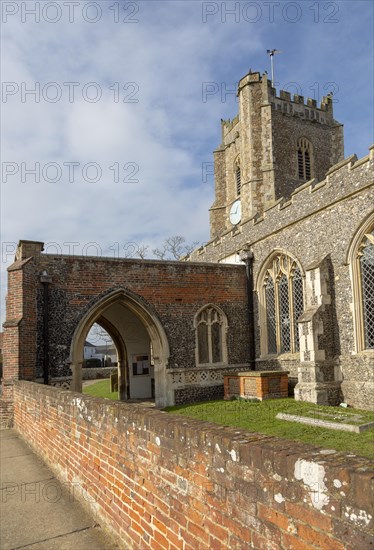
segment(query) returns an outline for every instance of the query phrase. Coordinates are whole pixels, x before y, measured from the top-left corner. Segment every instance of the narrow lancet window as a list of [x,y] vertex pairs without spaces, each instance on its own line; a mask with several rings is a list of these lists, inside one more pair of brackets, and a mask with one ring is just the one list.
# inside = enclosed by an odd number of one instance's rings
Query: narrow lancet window
[[312,147],[310,142],[305,138],[301,138],[298,140],[297,149],[298,171],[298,175],[299,179],[306,181],[310,180],[313,176],[312,171]]

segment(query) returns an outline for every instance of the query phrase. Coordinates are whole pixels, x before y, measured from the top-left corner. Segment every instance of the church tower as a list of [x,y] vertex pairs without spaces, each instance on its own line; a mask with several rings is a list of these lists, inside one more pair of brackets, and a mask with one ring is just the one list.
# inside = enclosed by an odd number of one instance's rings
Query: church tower
[[215,177],[215,200],[210,210],[210,226],[212,239],[231,229],[236,225],[261,213],[282,197],[287,199],[296,188],[310,180],[321,181],[332,166],[344,159],[343,125],[333,119],[333,102],[331,96],[324,97],[319,107],[315,99],[308,99],[304,103],[304,97],[299,95],[291,96],[290,92],[280,91],[279,97],[265,74],[249,72],[238,84],[239,114],[233,120],[221,121],[222,133],[222,143],[214,153]]

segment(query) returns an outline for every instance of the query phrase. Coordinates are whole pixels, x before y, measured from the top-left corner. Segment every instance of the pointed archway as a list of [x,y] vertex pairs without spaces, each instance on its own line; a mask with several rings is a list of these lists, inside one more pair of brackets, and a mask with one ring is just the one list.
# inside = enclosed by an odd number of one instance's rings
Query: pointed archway
[[[142,298],[124,289],[119,289],[99,299],[80,320],[73,334],[70,350],[70,364],[73,375],[72,390],[82,392],[82,363],[84,342],[92,325],[96,322],[109,332],[112,337],[117,349],[119,365],[119,382],[121,399],[126,398],[128,391],[129,378],[127,369],[128,359],[126,348],[126,332],[130,326],[124,320],[130,313],[136,321],[136,326],[140,326],[147,334],[153,350],[155,397],[156,407],[163,407],[174,404],[174,396],[168,382],[166,370],[169,358],[169,346],[165,332],[159,319]],[[116,309],[116,316],[112,315],[112,320],[110,314]],[[119,315],[122,311],[123,315]]]
[[95,322],[105,330],[111,338],[113,342],[117,352],[118,385],[118,393],[119,399],[124,401],[129,398],[129,385],[128,362],[128,358],[126,346],[123,338],[120,332],[115,325],[108,320],[104,315],[101,315]]

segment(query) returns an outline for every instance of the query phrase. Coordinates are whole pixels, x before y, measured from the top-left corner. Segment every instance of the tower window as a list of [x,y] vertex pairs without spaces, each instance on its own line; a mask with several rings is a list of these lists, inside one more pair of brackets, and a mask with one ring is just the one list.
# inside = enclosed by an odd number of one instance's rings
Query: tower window
[[240,196],[241,192],[241,173],[240,166],[237,166],[235,174],[236,178],[236,192],[237,196]]
[[298,141],[297,157],[298,161],[298,178],[307,181],[312,178],[312,147],[310,142],[305,138],[300,138]]
[[235,184],[235,188],[236,196],[239,197],[241,193],[241,172],[240,161],[240,157],[238,156],[235,161],[233,169],[234,171]]

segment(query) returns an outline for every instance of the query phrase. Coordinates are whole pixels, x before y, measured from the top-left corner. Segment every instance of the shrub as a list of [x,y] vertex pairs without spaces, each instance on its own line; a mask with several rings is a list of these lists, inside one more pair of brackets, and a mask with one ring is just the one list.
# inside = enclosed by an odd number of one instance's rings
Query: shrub
[[101,359],[97,358],[90,358],[85,360],[84,361],[83,366],[87,368],[100,368],[102,367],[102,363]]

